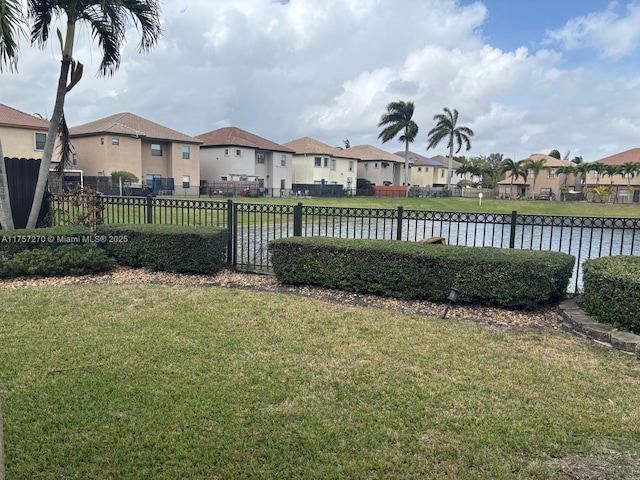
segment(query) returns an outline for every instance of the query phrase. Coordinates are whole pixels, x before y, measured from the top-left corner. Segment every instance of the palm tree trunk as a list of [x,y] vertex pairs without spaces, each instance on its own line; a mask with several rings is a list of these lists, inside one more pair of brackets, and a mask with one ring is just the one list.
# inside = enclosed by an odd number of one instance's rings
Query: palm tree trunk
[[54,147],[61,121],[67,88],[67,81],[72,60],[71,56],[63,56],[56,97],[54,108],[45,144],[31,210],[26,228],[35,229],[44,196],[52,160]]
[[406,196],[407,198],[409,195],[409,179],[408,181],[409,175],[409,144],[408,140],[405,140],[405,170],[404,174],[405,178]]
[[3,230],[14,230],[14,226],[9,193],[7,176],[6,171],[6,167],[3,154],[2,144],[0,139],[0,225]]
[[447,183],[447,187],[450,191],[451,190],[451,186],[453,169],[453,138],[451,138],[450,141],[449,149],[448,168]]

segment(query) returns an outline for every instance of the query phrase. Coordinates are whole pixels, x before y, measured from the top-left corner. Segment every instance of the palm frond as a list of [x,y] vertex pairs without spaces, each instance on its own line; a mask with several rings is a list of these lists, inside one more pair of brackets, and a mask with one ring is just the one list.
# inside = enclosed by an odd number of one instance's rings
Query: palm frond
[[0,0],[0,73],[5,66],[12,72],[17,70],[18,39],[22,34],[22,24],[24,19],[20,0]]

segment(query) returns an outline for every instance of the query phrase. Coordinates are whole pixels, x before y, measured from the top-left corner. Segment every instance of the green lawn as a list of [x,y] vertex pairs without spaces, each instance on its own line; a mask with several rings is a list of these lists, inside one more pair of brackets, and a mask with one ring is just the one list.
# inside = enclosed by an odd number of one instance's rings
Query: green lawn
[[432,198],[368,197],[320,198],[312,197],[310,198],[233,198],[235,202],[282,204],[296,204],[300,201],[304,205],[350,207],[383,208],[395,208],[402,206],[407,209],[412,209],[442,211],[502,213],[515,211],[519,213],[557,215],[616,217],[640,217],[640,204],[611,204],[580,202],[543,201],[521,200],[510,200],[482,199],[481,205],[478,198]]
[[[640,444],[638,440],[640,367],[636,359],[565,335],[513,330],[498,332],[483,326],[360,307],[346,307],[293,296],[233,289],[143,285],[81,285],[0,291],[0,391],[5,424],[7,479],[193,479],[280,478],[284,479],[441,478],[474,479],[521,478],[595,478],[575,472],[603,472],[602,478],[638,478],[640,474]],[[569,469],[573,475],[553,476]]]

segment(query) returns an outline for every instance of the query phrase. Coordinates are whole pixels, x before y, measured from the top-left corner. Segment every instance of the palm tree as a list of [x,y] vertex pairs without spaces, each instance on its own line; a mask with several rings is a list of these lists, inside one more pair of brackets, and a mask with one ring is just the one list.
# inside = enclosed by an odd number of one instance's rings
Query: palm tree
[[[6,67],[10,71],[14,71],[17,67],[16,63],[18,50],[17,39],[21,33],[21,23],[22,13],[20,0],[0,0],[0,73]],[[0,140],[0,227],[6,230],[13,230],[14,226],[7,181],[7,177],[1,139]]]
[[639,171],[640,163],[634,162],[626,162],[620,166],[620,174],[627,179],[628,188],[627,191],[627,195],[631,195],[631,190],[630,181],[635,175]]
[[514,161],[509,158],[502,161],[501,172],[504,174],[509,173],[511,178],[510,187],[510,195],[513,200],[513,187],[514,181],[521,177],[526,181],[527,175],[527,171],[523,167],[523,161]]
[[470,137],[474,137],[474,132],[469,128],[465,126],[456,127],[459,113],[455,108],[453,111],[445,107],[444,114],[436,114],[433,118],[436,122],[436,126],[428,132],[429,143],[426,149],[435,148],[443,139],[448,138],[449,157],[448,168],[447,186],[451,187],[451,182],[453,167],[453,154],[454,142],[458,147],[455,153],[458,153],[461,149],[463,144],[466,145],[466,151],[471,149]]
[[603,172],[604,173],[610,177],[610,184],[612,187],[613,183],[613,177],[616,175],[620,174],[621,169],[621,165],[604,165]]
[[386,107],[386,113],[382,115],[378,127],[386,126],[377,137],[384,143],[388,142],[400,134],[398,140],[405,143],[405,182],[407,196],[409,192],[409,144],[415,140],[418,132],[418,126],[412,119],[414,112],[414,102],[397,101],[389,103]]
[[575,173],[580,175],[581,179],[581,184],[586,185],[587,178],[588,174],[591,170],[592,163],[585,163],[583,162],[574,167]]
[[597,162],[591,162],[593,163],[589,163],[590,167],[589,171],[594,172],[595,174],[596,182],[596,186],[598,186],[599,182],[605,171],[605,165],[601,163]]
[[26,228],[35,228],[45,192],[56,137],[63,122],[63,110],[66,95],[81,78],[83,70],[82,64],[73,59],[73,51],[77,22],[86,23],[96,39],[103,54],[98,74],[107,77],[113,75],[120,65],[121,59],[121,48],[126,39],[125,35],[127,26],[132,22],[137,28],[141,36],[139,51],[147,52],[156,44],[161,32],[159,0],[27,0],[28,17],[33,23],[31,31],[31,42],[44,49],[49,38],[51,22],[57,22],[59,17],[66,17],[66,30],[64,34],[58,30],[57,34],[60,41],[62,58],[55,102],[46,139],[31,211]]
[[576,172],[574,165],[567,165],[565,166],[561,166],[556,169],[556,173],[559,175],[563,174],[565,177],[562,185],[560,189],[561,195],[562,193],[563,200],[566,199],[566,195],[569,191],[569,189],[566,185],[568,180],[568,176]]
[[533,176],[532,193],[532,200],[535,196],[535,187],[537,178],[543,169],[549,171],[549,167],[546,166],[546,158],[540,158],[536,160],[532,158],[527,158],[524,162],[522,167],[532,172]]

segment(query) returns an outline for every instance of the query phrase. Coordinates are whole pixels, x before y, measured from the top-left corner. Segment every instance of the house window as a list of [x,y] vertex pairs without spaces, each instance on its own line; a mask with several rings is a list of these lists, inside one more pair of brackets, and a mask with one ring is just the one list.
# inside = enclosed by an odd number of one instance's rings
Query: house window
[[528,176],[529,178],[533,178],[534,177],[533,170],[529,169],[528,172]]
[[282,167],[286,167],[286,156],[285,154],[281,154],[280,162],[280,166]]
[[326,168],[328,167],[328,160],[329,160],[326,156],[324,159],[323,167]]
[[354,166],[354,161],[349,161],[348,166],[348,170],[349,172],[353,172]]
[[418,167],[417,171],[420,172],[422,172],[422,167]]
[[540,191],[540,195],[543,196],[551,196],[552,194],[552,189],[550,188],[541,188]]
[[38,150],[44,150],[46,139],[47,134],[43,133],[35,133],[35,149]]
[[119,144],[119,138],[115,137],[113,138],[112,139],[112,145],[117,146],[119,146],[120,142]]
[[378,163],[375,163],[374,165],[374,169],[375,167],[377,170],[378,166]]
[[236,149],[235,151],[235,155],[237,156],[241,156],[241,149]]
[[556,176],[556,171],[555,169],[551,169],[550,171],[549,169],[549,178],[555,178]]
[[445,170],[443,169],[442,168],[441,173],[440,177],[442,178],[445,178]]
[[228,149],[224,149],[224,155],[227,156],[229,155],[229,149],[227,148]]
[[190,176],[188,175],[184,175],[183,174],[182,179],[183,188],[186,189],[190,188]]
[[283,191],[286,187],[286,179],[281,179],[280,182],[280,187]]
[[511,186],[507,186],[506,188],[505,186],[505,194],[507,195],[511,195]]
[[330,165],[330,169],[331,171],[335,171],[336,169],[336,161],[335,159],[331,159]]
[[425,167],[425,170],[424,170],[426,174],[429,170],[429,167]]
[[190,146],[183,146],[182,149],[182,159],[190,159]]
[[221,176],[220,179],[222,181],[227,181],[228,179],[228,177],[226,176]]
[[257,153],[256,156],[256,163],[259,164],[265,164],[265,158],[264,154],[260,153]]
[[151,144],[151,155],[154,156],[161,156],[163,155],[162,146],[161,144]]
[[593,175],[591,176],[595,179],[598,179],[599,177],[599,173],[595,171],[593,171]]
[[104,145],[104,137],[101,137],[100,140],[101,145]]
[[72,157],[72,163],[73,165],[77,165],[77,154],[73,154]]
[[322,165],[322,161],[321,157],[315,157],[314,162],[314,166],[317,167],[321,167]]

